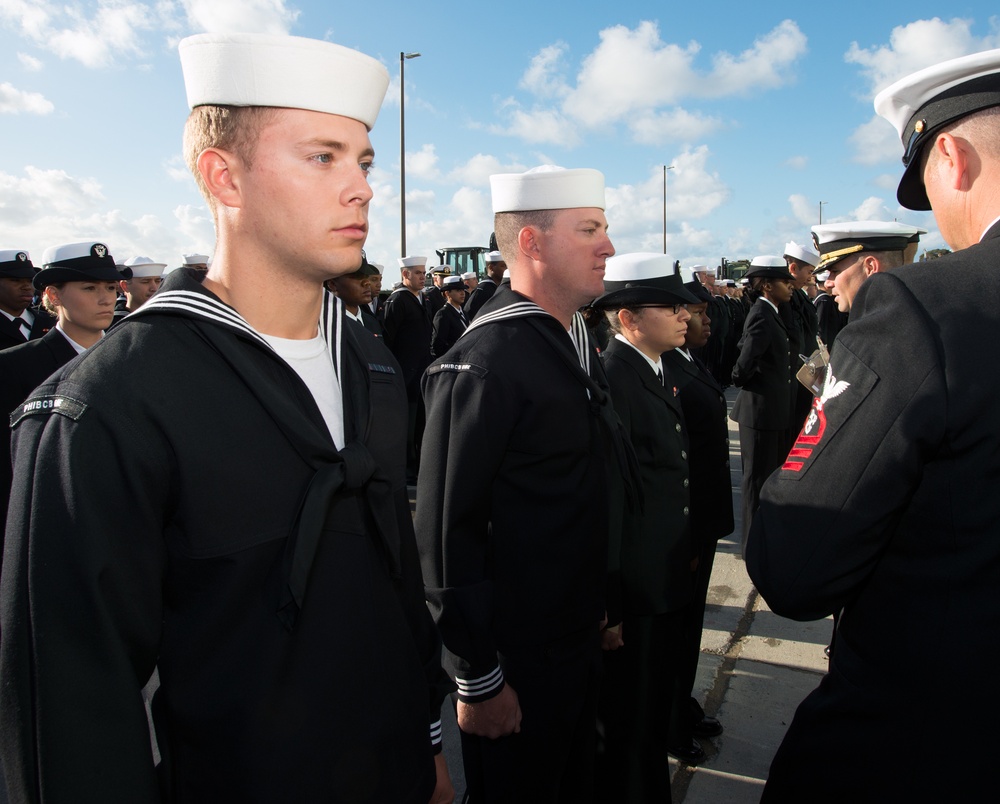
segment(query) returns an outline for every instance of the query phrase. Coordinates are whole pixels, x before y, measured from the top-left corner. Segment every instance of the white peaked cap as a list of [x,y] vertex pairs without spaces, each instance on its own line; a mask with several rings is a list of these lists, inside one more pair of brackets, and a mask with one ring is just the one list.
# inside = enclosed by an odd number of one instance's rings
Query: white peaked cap
[[603,174],[593,168],[567,169],[551,165],[543,165],[523,173],[490,175],[493,213],[556,209],[597,208],[605,210],[605,186]]
[[650,253],[641,252],[613,256],[607,258],[604,278],[605,282],[636,282],[673,275],[673,261],[669,256],[659,253]]
[[135,256],[128,259],[124,262],[124,266],[130,268],[132,273],[132,278],[160,277],[167,265],[164,263],[158,263],[147,257],[143,256]]
[[800,245],[793,241],[786,243],[784,250],[784,255],[792,258],[798,261],[806,263],[814,267],[817,266],[820,260],[820,255],[812,249],[806,246]]
[[398,258],[399,268],[405,268],[422,267],[426,266],[427,257],[423,256],[405,256],[407,257]]
[[241,33],[237,34],[199,34],[180,41],[179,50],[189,106],[214,105],[277,107],[309,110],[348,117],[362,122],[369,131],[373,127],[389,83],[389,71],[379,61],[357,51],[325,41],[282,35]]

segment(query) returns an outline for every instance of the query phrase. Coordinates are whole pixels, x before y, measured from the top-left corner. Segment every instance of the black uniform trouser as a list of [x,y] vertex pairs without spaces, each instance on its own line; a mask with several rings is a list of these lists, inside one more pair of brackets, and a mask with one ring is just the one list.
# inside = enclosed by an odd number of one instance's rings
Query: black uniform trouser
[[690,745],[693,739],[694,719],[690,702],[697,674],[708,591],[714,562],[717,543],[714,539],[702,539],[698,557],[698,564],[693,581],[694,588],[692,601],[683,611],[682,657],[679,662],[678,679],[671,711],[669,741],[671,746],[684,747]]
[[667,753],[672,704],[675,697],[683,658],[684,627],[686,608],[673,612],[655,615],[625,617],[622,633],[623,647],[604,653],[605,676],[602,683],[599,713],[604,735],[604,749],[599,772],[599,801],[626,804],[647,804],[651,802],[670,802],[670,773]]
[[740,423],[739,428],[742,469],[741,496],[742,522],[742,547],[744,552],[753,516],[759,506],[760,491],[764,483],[771,473],[783,464],[789,452],[786,429],[776,430],[761,430]]
[[521,731],[495,740],[461,733],[464,769],[467,785],[466,803],[473,804],[512,802],[516,804],[571,804],[593,802],[594,760],[596,745],[596,714],[600,669],[599,633],[595,627],[548,644],[503,655],[501,662],[506,681],[517,694],[522,713]]

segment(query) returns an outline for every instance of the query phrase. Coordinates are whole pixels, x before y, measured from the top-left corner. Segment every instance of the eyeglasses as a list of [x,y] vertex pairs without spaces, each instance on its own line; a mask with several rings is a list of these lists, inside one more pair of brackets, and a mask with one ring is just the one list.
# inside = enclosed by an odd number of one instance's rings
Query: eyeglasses
[[644,305],[638,305],[631,309],[664,309],[669,310],[676,316],[682,310],[687,310],[688,306],[687,304],[676,304],[672,305],[654,304],[648,304]]

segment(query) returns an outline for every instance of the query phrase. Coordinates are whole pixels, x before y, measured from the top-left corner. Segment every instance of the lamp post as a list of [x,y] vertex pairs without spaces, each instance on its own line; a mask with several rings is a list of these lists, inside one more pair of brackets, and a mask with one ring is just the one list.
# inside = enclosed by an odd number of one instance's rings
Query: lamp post
[[404,77],[404,61],[421,56],[421,53],[410,53],[400,52],[400,193],[401,215],[401,257],[405,257],[407,253],[406,248],[406,213],[405,190],[405,121],[404,102],[405,98]]
[[822,209],[823,205],[828,204],[828,202],[824,201],[820,201],[819,204],[819,224],[822,225]]
[[673,165],[663,167],[663,253],[667,254],[666,245],[666,233],[667,211],[667,171],[675,168],[675,166]]

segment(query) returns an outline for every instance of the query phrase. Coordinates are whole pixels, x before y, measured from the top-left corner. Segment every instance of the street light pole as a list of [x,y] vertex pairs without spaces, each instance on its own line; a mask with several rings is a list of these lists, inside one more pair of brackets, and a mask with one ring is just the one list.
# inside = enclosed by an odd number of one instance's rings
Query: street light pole
[[404,104],[405,98],[404,75],[404,61],[421,56],[421,53],[408,53],[400,52],[400,194],[401,216],[401,257],[407,256],[406,245],[406,213],[405,190],[405,117]]
[[663,253],[667,254],[666,245],[666,234],[667,212],[667,171],[675,168],[675,166],[673,165],[663,167]]
[[822,225],[822,209],[823,205],[828,204],[828,202],[824,201],[820,201],[819,204],[819,224]]

